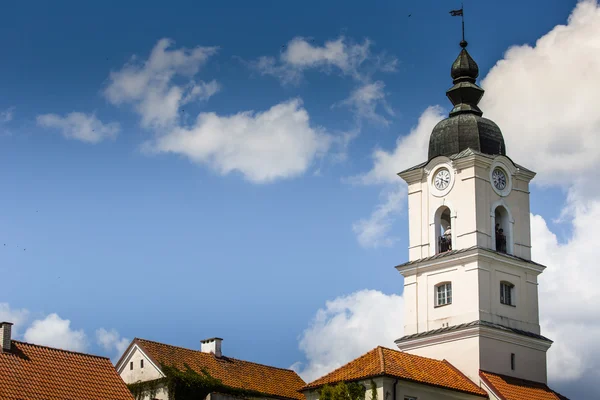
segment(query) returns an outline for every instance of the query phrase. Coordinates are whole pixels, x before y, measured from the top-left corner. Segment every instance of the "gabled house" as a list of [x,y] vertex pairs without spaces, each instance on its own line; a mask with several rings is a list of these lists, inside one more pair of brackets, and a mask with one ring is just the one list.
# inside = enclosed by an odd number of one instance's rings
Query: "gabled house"
[[135,338],[115,366],[117,371],[125,383],[140,387],[143,393],[139,397],[148,400],[167,400],[169,396],[167,380],[171,371],[185,372],[189,371],[200,376],[208,375],[218,380],[220,384],[205,397],[211,400],[221,400],[229,398],[257,398],[291,400],[305,400],[299,390],[306,384],[294,371],[255,363],[228,357],[222,354],[221,348],[222,338],[213,338],[201,341],[201,350],[194,350],[143,339]]
[[133,400],[133,396],[117,373],[109,358],[69,351],[11,340],[12,323],[6,322],[0,322],[0,400],[61,400],[74,399],[97,400]]
[[[366,400],[371,400],[375,398],[382,400],[401,400],[454,399],[475,400],[488,398],[487,392],[473,382],[448,362],[414,355],[386,348],[380,346],[324,376],[306,385],[302,390],[307,400],[319,400],[319,390],[325,385],[333,386],[341,382],[360,382],[368,389],[366,393]],[[370,392],[371,380],[374,384],[377,392],[376,397]]]

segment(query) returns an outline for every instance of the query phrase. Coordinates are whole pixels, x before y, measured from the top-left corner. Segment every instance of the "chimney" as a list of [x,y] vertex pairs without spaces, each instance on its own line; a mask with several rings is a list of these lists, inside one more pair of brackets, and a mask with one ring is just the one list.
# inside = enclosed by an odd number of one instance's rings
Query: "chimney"
[[10,352],[11,348],[11,329],[13,324],[9,322],[0,322],[0,352]]
[[221,338],[213,337],[215,338],[204,339],[206,340],[201,340],[201,351],[205,353],[211,353],[215,355],[216,357],[220,357],[222,356],[221,345],[223,339]]

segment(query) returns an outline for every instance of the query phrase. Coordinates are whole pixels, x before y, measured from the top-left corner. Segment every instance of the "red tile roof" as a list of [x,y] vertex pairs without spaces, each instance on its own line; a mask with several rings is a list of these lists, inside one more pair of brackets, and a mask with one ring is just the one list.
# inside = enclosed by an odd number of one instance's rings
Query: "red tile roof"
[[233,388],[252,390],[273,397],[304,400],[304,396],[299,391],[306,383],[292,370],[273,367],[223,356],[218,358],[212,354],[160,343],[143,339],[135,338],[131,345],[137,344],[152,360],[158,367],[162,364],[173,366],[183,371],[186,365],[200,374],[205,368],[212,377],[219,379],[223,384]]
[[421,383],[438,387],[487,397],[487,393],[445,360],[441,361],[414,355],[386,348],[379,346],[371,351],[305,386],[304,390],[319,387],[323,385],[346,381],[354,381],[377,376],[389,376],[409,381]]
[[0,400],[56,400],[75,399],[98,400],[134,400],[132,395],[108,358],[68,351],[16,341],[12,340],[10,352],[0,352]]
[[485,384],[502,400],[562,400],[567,398],[553,391],[545,384],[488,372],[484,371],[480,371],[480,376]]

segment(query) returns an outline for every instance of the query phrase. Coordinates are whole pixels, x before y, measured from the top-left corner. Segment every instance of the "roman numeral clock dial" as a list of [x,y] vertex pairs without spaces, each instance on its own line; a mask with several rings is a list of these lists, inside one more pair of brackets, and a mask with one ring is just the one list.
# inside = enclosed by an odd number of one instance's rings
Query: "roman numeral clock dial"
[[495,188],[501,191],[505,189],[506,188],[507,180],[505,172],[501,169],[499,168],[495,168],[492,174],[492,181]]
[[436,189],[441,190],[445,190],[448,186],[450,182],[450,174],[448,170],[444,168],[441,168],[436,174],[434,180],[434,185]]

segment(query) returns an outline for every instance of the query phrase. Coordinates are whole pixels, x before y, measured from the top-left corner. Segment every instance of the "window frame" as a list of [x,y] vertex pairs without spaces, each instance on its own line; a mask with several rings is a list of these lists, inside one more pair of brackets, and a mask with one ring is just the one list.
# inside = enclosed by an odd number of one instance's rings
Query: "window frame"
[[500,303],[509,306],[516,307],[515,296],[515,286],[513,283],[506,281],[500,281]]
[[434,298],[436,308],[439,307],[447,306],[452,304],[452,282],[448,281],[438,283],[435,287],[434,293],[435,299]]

